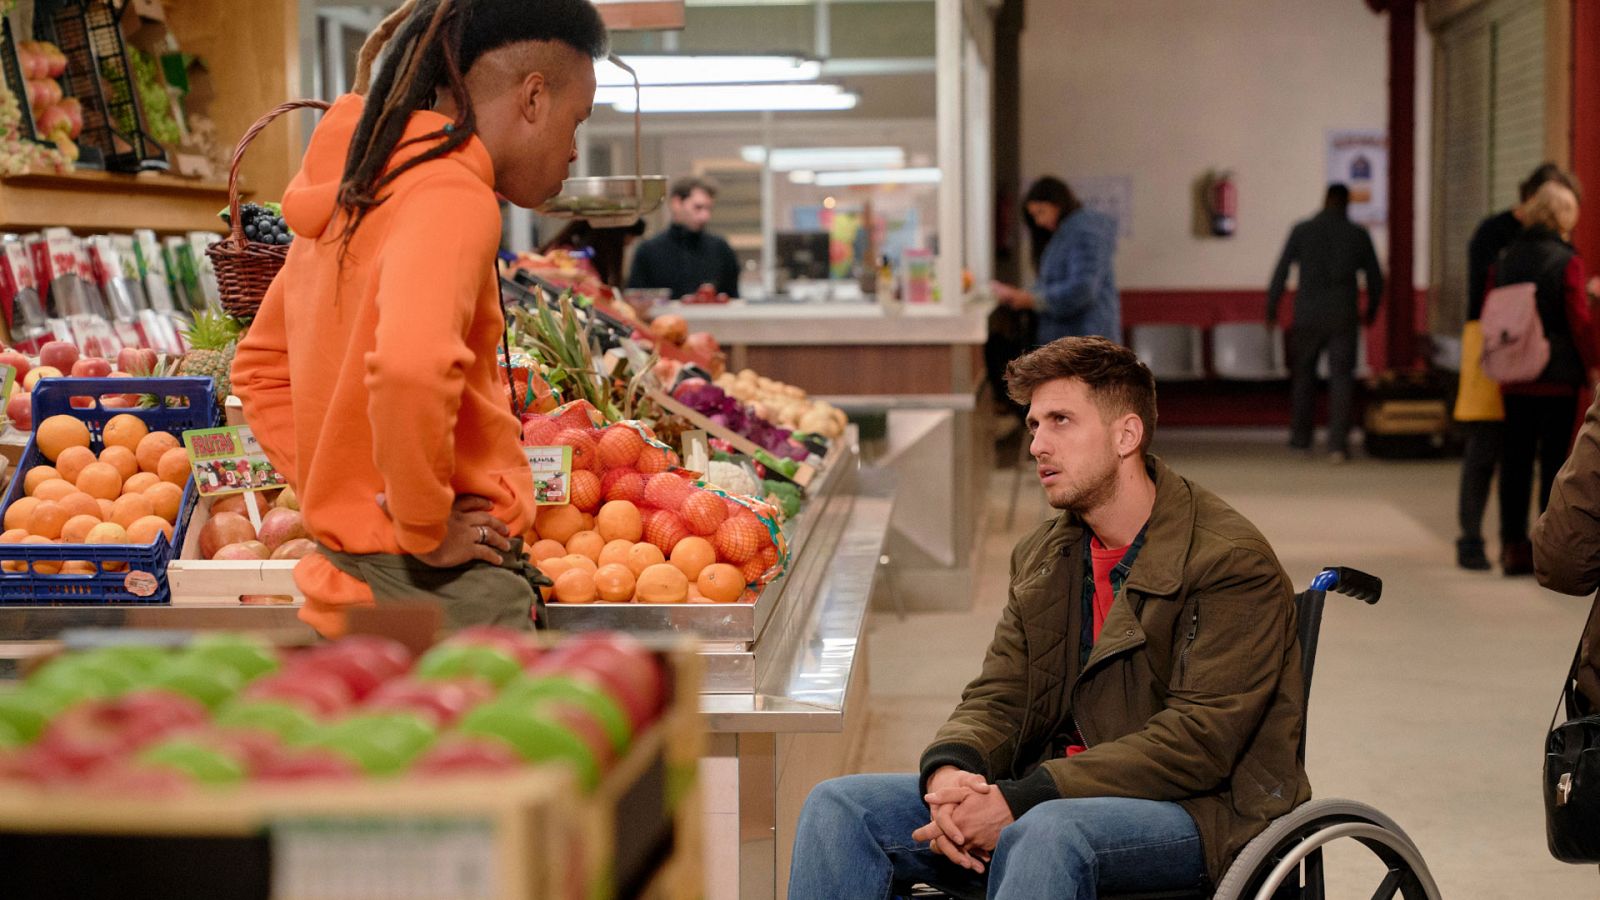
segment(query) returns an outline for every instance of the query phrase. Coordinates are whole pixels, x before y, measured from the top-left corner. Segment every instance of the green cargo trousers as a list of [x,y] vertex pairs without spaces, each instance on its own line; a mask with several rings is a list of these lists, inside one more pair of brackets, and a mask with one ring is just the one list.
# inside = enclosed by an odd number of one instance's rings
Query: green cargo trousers
[[446,628],[453,631],[475,625],[493,625],[517,629],[544,628],[544,603],[538,587],[551,585],[552,581],[523,555],[521,538],[514,538],[500,565],[479,561],[443,568],[430,566],[413,556],[389,554],[351,554],[318,548],[339,570],[368,584],[377,603],[402,600],[432,600],[440,603]]

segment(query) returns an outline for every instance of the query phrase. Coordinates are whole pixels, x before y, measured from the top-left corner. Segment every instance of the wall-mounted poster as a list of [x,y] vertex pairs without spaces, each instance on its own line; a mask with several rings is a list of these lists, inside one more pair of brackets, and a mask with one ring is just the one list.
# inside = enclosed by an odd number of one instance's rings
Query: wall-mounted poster
[[1387,223],[1388,163],[1388,142],[1386,129],[1348,129],[1327,131],[1326,166],[1326,179],[1329,184],[1344,183],[1351,191],[1350,219],[1365,225],[1382,225]]

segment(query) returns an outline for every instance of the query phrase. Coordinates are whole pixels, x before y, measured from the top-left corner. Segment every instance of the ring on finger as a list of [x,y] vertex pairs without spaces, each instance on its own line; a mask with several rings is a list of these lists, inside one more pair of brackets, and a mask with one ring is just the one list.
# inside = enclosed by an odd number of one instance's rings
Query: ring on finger
[[478,539],[478,543],[483,544],[488,544],[488,531],[486,526],[480,525],[478,527],[479,534]]

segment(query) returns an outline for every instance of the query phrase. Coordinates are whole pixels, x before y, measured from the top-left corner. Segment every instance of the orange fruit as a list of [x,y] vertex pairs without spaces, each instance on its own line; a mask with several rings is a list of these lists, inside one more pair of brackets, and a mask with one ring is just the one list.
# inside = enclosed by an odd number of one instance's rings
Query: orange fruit
[[139,472],[139,467],[133,451],[127,447],[119,446],[108,446],[100,454],[99,461],[113,466],[119,473],[124,482]]
[[0,544],[11,544],[20,543],[28,534],[27,530],[20,528],[9,529],[0,534]]
[[605,545],[605,541],[597,531],[580,531],[571,536],[566,543],[566,548],[569,553],[580,555],[597,562],[601,551]]
[[141,519],[154,516],[154,506],[151,500],[141,494],[124,494],[113,502],[112,521],[125,529],[129,529],[133,523]]
[[554,588],[554,597],[558,602],[571,603],[593,603],[598,596],[594,574],[582,568],[575,567],[567,570],[556,581]]
[[583,530],[583,514],[571,505],[541,507],[537,517],[537,530],[543,538],[554,540],[563,544],[579,531]]
[[181,508],[183,493],[182,487],[170,482],[163,481],[145,489],[144,494],[151,502],[156,514],[170,522],[175,523]]
[[[569,557],[562,556],[560,557],[551,557],[537,563],[537,568],[553,581],[557,580],[560,576],[572,567]],[[542,587],[541,592],[547,600],[551,596],[552,588]]]
[[3,517],[3,525],[7,530],[20,529],[25,529],[27,521],[36,507],[43,501],[35,497],[24,497],[16,500],[7,508]]
[[60,574],[69,575],[93,575],[98,573],[95,564],[89,561],[77,560],[64,562]]
[[107,449],[114,446],[128,450],[131,455],[150,432],[148,427],[142,419],[132,413],[123,413],[112,417],[102,428],[102,442]]
[[75,491],[58,501],[68,512],[72,516],[89,516],[99,521],[103,521],[104,517],[98,500],[80,491]]
[[672,565],[680,569],[689,581],[695,581],[705,568],[717,562],[716,552],[711,543],[702,537],[692,536],[680,539],[673,549],[669,559]]
[[594,560],[585,555],[577,554],[569,554],[561,559],[567,560],[569,568],[580,568],[585,570],[592,574],[597,571],[598,567]]
[[127,531],[120,525],[110,522],[103,522],[93,528],[87,536],[85,543],[92,544],[129,544],[129,537]]
[[633,599],[636,581],[635,575],[625,564],[614,564],[602,565],[594,575],[594,581],[599,599],[605,602],[628,602]]
[[30,534],[54,540],[61,536],[64,525],[71,516],[59,502],[45,500],[39,503],[29,517],[26,527]]
[[77,488],[62,478],[43,480],[33,491],[32,496],[42,501],[58,501],[71,494],[77,492]]
[[689,604],[709,604],[715,602],[701,593],[695,583],[690,583],[688,587],[688,593],[686,602]]
[[140,471],[125,480],[123,487],[123,494],[144,493],[147,488],[160,482],[159,476],[150,472]]
[[713,563],[702,570],[696,581],[696,586],[704,597],[714,602],[727,603],[737,601],[744,591],[746,585],[741,571],[738,567],[724,563]]
[[586,512],[581,512],[581,522],[582,526],[580,530],[596,530],[596,519],[594,515]]
[[78,489],[98,499],[116,500],[122,493],[123,478],[118,469],[109,463],[96,462],[84,467],[77,480]]
[[180,441],[172,435],[164,432],[151,432],[140,440],[134,451],[141,470],[148,473],[158,473],[160,460],[167,451],[181,446]]
[[597,563],[601,568],[613,564],[627,565],[628,554],[634,543],[624,540],[613,540],[606,543],[602,549],[597,559]]
[[54,479],[59,480],[61,476],[57,469],[51,466],[39,465],[29,470],[24,480],[24,493],[29,496],[33,495],[38,486],[45,481]]
[[531,557],[536,564],[550,558],[565,556],[568,552],[565,546],[560,542],[548,539],[542,539],[533,544],[531,551]]
[[[57,574],[61,571],[62,565],[61,561],[45,560],[34,560],[33,565],[33,570],[35,574],[48,575]],[[31,535],[20,542],[26,544],[55,544],[52,539],[38,535]],[[19,571],[26,571],[27,564],[22,562]]]
[[636,505],[626,500],[609,501],[601,507],[596,517],[596,528],[601,536],[607,541],[624,540],[631,542],[638,542],[643,534],[642,516]]
[[173,536],[173,525],[159,516],[150,515],[140,518],[127,527],[128,536],[131,543],[142,545],[147,545],[154,542],[157,535],[165,535],[170,543]]
[[158,460],[157,473],[162,480],[182,487],[186,485],[190,477],[190,466],[187,451],[181,446],[166,450]]
[[75,483],[78,476],[86,465],[97,461],[95,454],[87,447],[75,447],[67,448],[56,461],[56,466],[61,478],[71,483]]
[[689,583],[682,571],[670,564],[657,564],[647,568],[637,576],[636,595],[638,601],[646,603],[682,603],[687,601]]
[[75,515],[68,519],[62,528],[60,537],[63,543],[74,544],[80,544],[85,543],[88,535],[93,528],[102,522],[97,516],[83,515]]
[[665,563],[666,559],[664,554],[654,544],[646,543],[636,543],[630,550],[627,557],[627,565],[637,578],[649,567]]
[[110,522],[114,509],[114,501],[100,498],[92,498],[95,499],[100,511],[100,517],[103,522]]
[[34,433],[36,445],[43,454],[53,462],[67,449],[75,446],[87,449],[91,442],[90,432],[86,424],[72,415],[58,414],[47,418],[36,425]]

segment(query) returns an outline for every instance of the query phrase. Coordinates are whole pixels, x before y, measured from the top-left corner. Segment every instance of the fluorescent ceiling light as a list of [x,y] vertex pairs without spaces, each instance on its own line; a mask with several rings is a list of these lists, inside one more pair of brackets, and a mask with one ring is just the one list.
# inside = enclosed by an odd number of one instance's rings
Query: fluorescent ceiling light
[[[774,171],[789,172],[800,170],[825,171],[864,169],[903,168],[907,157],[903,148],[891,146],[873,147],[774,148],[770,155],[770,166]],[[745,161],[758,165],[769,159],[766,149],[760,146],[744,146],[740,153]]]
[[[705,84],[794,82],[816,81],[821,71],[821,62],[790,56],[696,56],[626,55],[621,58],[637,72],[641,86]],[[626,72],[607,60],[596,62],[597,83],[601,87],[633,87],[633,80]]]
[[826,172],[817,172],[814,184],[821,187],[905,184],[937,184],[941,179],[941,170],[934,167],[922,168],[890,169]]
[[[733,84],[655,87],[642,90],[642,113],[659,113],[791,111],[836,111],[854,109],[860,97],[833,84]],[[635,97],[633,89],[606,88],[596,91],[595,104],[610,104],[618,112],[629,113],[635,112]]]

